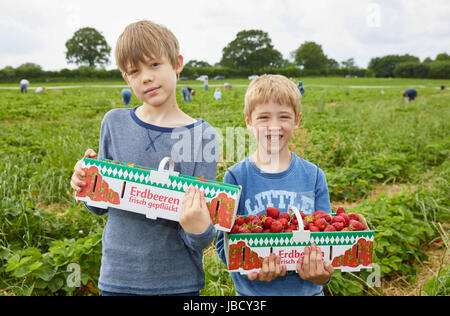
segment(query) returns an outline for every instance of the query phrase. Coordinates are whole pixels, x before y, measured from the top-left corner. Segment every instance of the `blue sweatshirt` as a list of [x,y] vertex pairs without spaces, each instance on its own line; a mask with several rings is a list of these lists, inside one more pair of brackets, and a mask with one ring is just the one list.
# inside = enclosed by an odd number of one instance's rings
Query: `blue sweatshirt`
[[[243,186],[238,209],[238,215],[256,215],[260,213],[265,213],[267,207],[276,207],[282,212],[286,212],[290,206],[294,206],[305,213],[312,214],[317,210],[321,210],[331,214],[331,207],[326,179],[323,171],[313,164],[308,162],[292,153],[291,163],[287,169],[280,173],[272,174],[261,171],[249,157],[228,169],[224,177],[224,182]],[[301,279],[295,271],[287,273],[286,277],[280,277],[271,282],[252,281],[236,272],[231,273],[238,294],[246,296],[302,296],[323,295],[322,286]],[[216,249],[222,261],[226,264],[226,260],[224,248],[224,237],[223,232],[219,232],[216,244]]]
[[[186,233],[178,223],[162,219],[152,220],[142,215],[112,208],[105,210],[92,207],[87,208],[96,215],[109,214],[102,238],[102,257],[99,282],[99,287],[102,291],[143,295],[175,294],[180,293],[196,292],[204,287],[205,279],[202,264],[203,249],[211,243],[215,236],[215,228],[211,225],[207,231],[199,235]],[[216,132],[209,124],[199,118],[194,124],[181,128],[164,128],[145,123],[136,116],[135,109],[115,109],[106,114],[101,125],[98,159],[110,159],[126,163],[131,162],[141,166],[157,169],[161,160],[165,157],[171,157],[175,162],[175,171],[195,177],[202,176],[207,179],[216,180],[218,150]]]

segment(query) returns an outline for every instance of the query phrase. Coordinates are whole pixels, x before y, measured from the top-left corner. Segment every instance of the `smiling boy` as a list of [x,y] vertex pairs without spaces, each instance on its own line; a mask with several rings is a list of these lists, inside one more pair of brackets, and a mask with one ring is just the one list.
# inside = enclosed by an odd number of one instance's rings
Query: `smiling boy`
[[[257,150],[250,157],[228,169],[224,177],[224,182],[243,186],[238,209],[238,215],[257,215],[265,212],[267,207],[275,207],[285,213],[291,205],[308,214],[320,210],[330,213],[331,209],[327,184],[324,172],[315,165],[299,157],[289,150],[289,142],[301,119],[301,95],[295,83],[282,76],[276,75],[264,75],[252,81],[246,93],[244,113],[247,127],[252,130],[257,140]],[[252,296],[299,295],[323,295],[322,286],[329,281],[334,270],[330,263],[323,263],[321,250],[313,244],[305,252],[305,256],[297,262],[297,272],[286,272],[286,266],[281,264],[281,259],[273,254],[265,259],[260,273],[254,272],[244,277],[238,273],[231,273],[238,295]],[[226,263],[223,232],[219,232],[216,245],[220,258]]]

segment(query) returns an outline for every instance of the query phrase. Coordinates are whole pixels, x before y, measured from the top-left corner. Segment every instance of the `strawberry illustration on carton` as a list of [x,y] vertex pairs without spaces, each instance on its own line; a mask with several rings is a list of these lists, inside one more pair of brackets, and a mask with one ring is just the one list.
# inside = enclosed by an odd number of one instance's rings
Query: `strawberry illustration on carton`
[[305,247],[310,246],[312,242],[321,248],[324,261],[331,262],[334,268],[343,272],[355,272],[364,269],[372,269],[372,259],[373,251],[374,231],[336,231],[312,232],[304,229],[302,218],[299,211],[294,207],[289,207],[290,212],[294,213],[299,225],[299,229],[291,232],[273,233],[225,233],[225,251],[229,272],[238,272],[244,275],[248,274],[253,271],[260,271],[264,258],[274,253],[281,258],[281,264],[285,264],[288,271],[296,271],[297,260],[304,255]]
[[[141,214],[152,220],[160,218],[179,222],[179,215],[186,190],[192,186],[204,191],[212,222],[217,230],[230,231],[234,221],[242,187],[184,175],[174,171],[174,163],[172,159],[166,157],[161,161],[158,170],[114,161],[105,160],[101,161],[84,157],[82,166],[85,176],[81,179],[87,184],[75,196],[76,200],[84,202],[90,206],[106,209],[110,207],[122,210]],[[169,170],[164,169],[169,163]]]

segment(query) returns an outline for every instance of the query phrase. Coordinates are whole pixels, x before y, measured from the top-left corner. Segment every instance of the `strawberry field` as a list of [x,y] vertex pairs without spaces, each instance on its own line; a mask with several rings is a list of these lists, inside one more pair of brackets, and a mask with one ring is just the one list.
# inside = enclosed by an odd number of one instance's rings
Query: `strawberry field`
[[[363,214],[375,235],[373,254],[374,270],[355,273],[334,272],[333,280],[325,289],[325,295],[375,295],[410,294],[401,288],[417,288],[412,295],[449,295],[450,287],[448,261],[450,189],[450,92],[437,89],[442,85],[449,86],[450,81],[395,79],[373,79],[303,78],[306,91],[303,101],[303,120],[291,142],[291,149],[304,158],[318,165],[326,174],[334,212],[341,205],[350,212]],[[101,237],[106,218],[93,215],[75,201],[69,184],[74,165],[88,147],[97,150],[100,125],[103,115],[113,108],[122,107],[120,97],[121,87],[80,86],[68,88],[69,83],[56,89],[47,89],[45,93],[35,94],[31,89],[27,95],[0,85],[0,281],[0,295],[98,295],[97,282],[101,257]],[[219,163],[218,181],[222,180],[226,169],[248,154],[248,144],[239,152],[240,141],[230,136],[236,131],[246,131],[242,112],[247,80],[230,80],[233,87],[230,91],[223,91],[223,99],[217,102],[213,97],[215,84],[223,86],[223,82],[210,80],[210,91],[204,92],[200,82],[182,82],[178,88],[178,101],[183,110],[191,116],[204,119],[220,131],[223,161]],[[201,295],[235,295],[234,285],[226,269],[212,245],[205,250],[204,263],[207,283]],[[410,87],[417,88],[419,95],[415,102],[406,104],[401,97],[402,90]],[[191,103],[183,103],[180,89],[188,85],[198,90]],[[133,96],[132,105],[139,105],[139,101]],[[59,85],[47,82],[47,86],[57,87]]]

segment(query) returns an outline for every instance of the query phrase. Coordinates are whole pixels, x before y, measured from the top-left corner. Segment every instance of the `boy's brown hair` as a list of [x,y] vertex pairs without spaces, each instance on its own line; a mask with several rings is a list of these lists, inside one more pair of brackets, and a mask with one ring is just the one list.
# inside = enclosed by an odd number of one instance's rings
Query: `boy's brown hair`
[[246,91],[244,113],[250,118],[255,107],[259,104],[265,104],[271,101],[280,105],[290,105],[294,111],[296,118],[301,112],[301,94],[295,83],[281,75],[264,75],[253,80]]
[[115,50],[115,56],[118,67],[125,74],[129,66],[133,68],[137,66],[141,62],[145,62],[145,58],[154,59],[165,57],[169,60],[174,69],[176,69],[178,60],[179,50],[179,42],[172,32],[164,26],[147,20],[142,20],[128,25],[118,39]]

